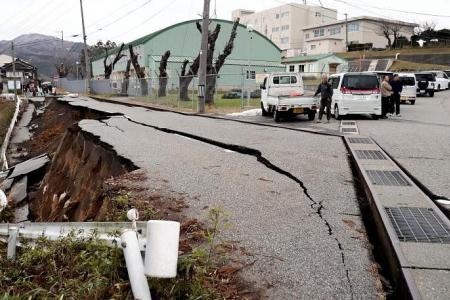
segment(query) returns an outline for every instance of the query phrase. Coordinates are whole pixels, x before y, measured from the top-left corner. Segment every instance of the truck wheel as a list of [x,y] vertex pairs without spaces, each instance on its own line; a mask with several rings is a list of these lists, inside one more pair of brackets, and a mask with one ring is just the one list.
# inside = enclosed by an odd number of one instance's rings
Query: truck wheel
[[411,100],[410,103],[411,105],[415,105],[415,100]]
[[314,111],[310,111],[308,114],[308,119],[309,121],[313,121],[315,118],[316,112]]
[[274,111],[273,116],[274,121],[276,122],[280,122],[281,118],[280,117],[280,113],[275,107]]
[[334,112],[334,116],[336,120],[340,120],[341,119],[341,115],[340,117],[339,112],[338,105],[335,105]]
[[431,91],[428,93],[430,97],[434,97],[434,91]]
[[262,116],[268,116],[269,115],[268,111],[266,111],[264,107],[263,102],[261,102],[261,106]]
[[438,87],[438,91],[441,90],[441,85],[439,83]]
[[375,114],[372,114],[373,121],[374,120],[379,120],[380,116]]

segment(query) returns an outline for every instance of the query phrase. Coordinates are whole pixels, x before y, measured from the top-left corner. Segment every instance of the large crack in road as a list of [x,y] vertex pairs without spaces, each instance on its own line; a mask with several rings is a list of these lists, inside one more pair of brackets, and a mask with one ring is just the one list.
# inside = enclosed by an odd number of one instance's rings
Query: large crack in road
[[[123,115],[124,118],[135,124],[148,127],[161,132],[178,135],[215,146],[242,154],[247,155],[254,156],[258,162],[262,164],[266,167],[282,175],[287,177],[297,183],[300,187],[303,193],[311,203],[310,206],[314,212],[323,222],[327,229],[328,235],[332,237],[335,240],[341,256],[346,275],[346,279],[348,283],[351,297],[353,299],[354,297],[353,286],[350,279],[349,270],[346,263],[346,259],[343,246],[339,239],[334,235],[332,226],[323,215],[322,210],[326,207],[322,204],[323,200],[317,201],[311,196],[303,181],[289,172],[274,164],[269,160],[263,156],[260,150],[239,145],[226,143],[214,140],[200,136],[164,127],[161,127],[140,122],[134,120],[128,116]],[[111,127],[108,123],[103,120],[102,123],[104,123]]]

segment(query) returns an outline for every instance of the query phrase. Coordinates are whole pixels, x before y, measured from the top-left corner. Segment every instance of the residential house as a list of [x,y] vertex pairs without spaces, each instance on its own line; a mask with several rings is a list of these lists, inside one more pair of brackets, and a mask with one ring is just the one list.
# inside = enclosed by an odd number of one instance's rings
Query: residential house
[[346,60],[337,56],[333,54],[318,54],[314,55],[302,55],[294,57],[285,58],[281,61],[286,67],[286,72],[296,72],[314,75],[321,73],[325,73],[329,74],[336,73],[338,66],[342,64],[346,64],[348,62]]
[[289,3],[287,4],[257,12],[248,10],[239,9],[232,12],[232,19],[240,18],[240,22],[261,33],[267,37],[281,49],[283,57],[289,57],[299,55],[302,51],[304,47],[304,38],[301,29],[308,25],[315,25],[327,23],[337,20],[337,10],[327,8],[320,6],[308,5],[296,3]]
[[16,89],[21,90],[22,86],[36,79],[37,79],[37,67],[32,65],[27,62],[17,58],[15,61],[15,72],[13,72],[14,67],[12,62],[5,63],[4,65],[0,67],[1,79],[3,86],[3,91],[10,91],[14,89],[14,81],[16,81]]
[[[388,40],[383,34],[383,26],[398,29],[398,35],[410,38],[414,33],[414,29],[418,24],[399,21],[395,20],[378,18],[365,16],[350,18],[347,21],[347,26],[345,20],[334,21],[325,24],[313,25],[309,25],[303,28],[305,52],[309,55],[329,53],[342,52],[346,52],[346,33],[348,30],[348,44],[362,44],[371,43],[373,48],[385,48],[388,44]],[[394,37],[391,35],[392,42]]]

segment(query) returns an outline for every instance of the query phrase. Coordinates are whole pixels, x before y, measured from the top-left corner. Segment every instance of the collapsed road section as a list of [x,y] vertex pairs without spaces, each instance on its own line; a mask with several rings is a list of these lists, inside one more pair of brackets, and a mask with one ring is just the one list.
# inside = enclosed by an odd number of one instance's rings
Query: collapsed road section
[[264,290],[266,297],[276,299],[320,298],[370,298],[383,295],[381,280],[362,221],[352,175],[347,160],[347,152],[339,137],[320,136],[274,128],[192,117],[104,103],[87,98],[64,98],[48,104],[41,116],[30,122],[35,128],[28,143],[23,145],[29,158],[46,152],[51,158],[42,181],[30,195],[32,220],[95,220],[102,208],[102,181],[138,168],[145,171],[147,177],[142,183],[152,190],[161,181],[168,191],[187,195],[188,207],[182,212],[190,217],[200,218],[207,208],[220,207],[230,215],[231,229],[225,232],[223,238],[233,242],[246,254],[239,258],[246,261],[246,267],[241,270],[241,275],[254,286]]

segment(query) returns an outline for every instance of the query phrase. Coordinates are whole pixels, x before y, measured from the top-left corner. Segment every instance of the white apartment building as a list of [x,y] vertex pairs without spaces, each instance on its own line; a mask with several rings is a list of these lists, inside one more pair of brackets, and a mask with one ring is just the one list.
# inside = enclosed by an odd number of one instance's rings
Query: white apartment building
[[[418,24],[386,19],[365,16],[350,18],[347,20],[348,32],[348,44],[359,44],[372,43],[372,48],[386,48],[388,41],[381,31],[381,27],[384,23],[392,27],[397,27],[399,30],[399,35],[409,38],[414,34],[414,29]],[[342,52],[346,52],[346,30],[345,19],[340,21],[330,22],[326,24],[314,25],[309,25],[303,28],[305,50],[308,55]],[[392,43],[395,39],[391,36]]]
[[255,30],[263,34],[278,46],[283,52],[283,57],[290,57],[298,55],[304,51],[304,36],[301,29],[308,25],[315,25],[327,23],[337,20],[337,10],[326,8],[319,6],[315,6],[296,3],[290,3],[281,6],[257,12],[243,9],[236,10],[232,12],[232,16],[233,20],[239,17],[241,24],[250,25]]

